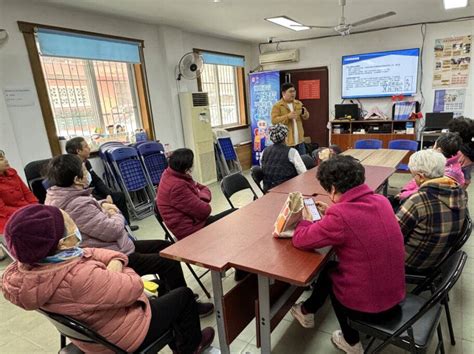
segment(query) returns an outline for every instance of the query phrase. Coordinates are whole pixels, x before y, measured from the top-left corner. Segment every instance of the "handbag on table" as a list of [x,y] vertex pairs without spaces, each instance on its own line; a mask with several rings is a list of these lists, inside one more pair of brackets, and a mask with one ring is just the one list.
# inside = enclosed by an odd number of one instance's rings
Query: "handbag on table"
[[274,225],[273,237],[278,238],[289,238],[293,237],[294,232],[297,225],[303,218],[304,200],[302,194],[299,192],[290,192],[280,212]]

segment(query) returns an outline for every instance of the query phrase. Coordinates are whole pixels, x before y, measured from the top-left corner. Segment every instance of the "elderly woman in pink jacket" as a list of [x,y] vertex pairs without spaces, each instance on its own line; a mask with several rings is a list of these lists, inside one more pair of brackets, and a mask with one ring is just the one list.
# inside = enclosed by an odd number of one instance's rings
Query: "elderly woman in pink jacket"
[[399,304],[405,297],[404,246],[402,233],[389,202],[384,196],[376,194],[365,183],[365,168],[356,160],[349,156],[336,155],[321,163],[318,169],[317,177],[321,185],[328,193],[334,204],[330,206],[319,202],[320,212],[325,215],[321,220],[313,223],[310,215],[305,215],[305,219],[298,224],[292,240],[295,247],[308,250],[329,246],[333,247],[339,261],[330,261],[320,275],[311,295],[307,300],[292,307],[291,313],[303,327],[309,328],[314,327],[315,312],[330,298],[341,329],[333,333],[332,340],[337,347],[347,353],[364,353],[359,337],[359,333],[348,325],[348,319],[364,319],[374,321],[386,321],[399,312]]
[[[175,330],[176,342],[169,345],[176,353],[200,353],[211,344],[214,334],[213,328],[208,327],[201,332],[197,308],[192,291],[185,287],[176,289],[161,297],[150,299],[145,296],[142,279],[133,270],[127,267],[127,257],[122,253],[106,249],[80,248],[81,235],[72,219],[64,212],[54,206],[32,205],[22,208],[13,215],[6,226],[5,237],[9,250],[17,260],[5,270],[2,282],[2,289],[6,299],[16,305],[26,310],[35,310],[40,309],[69,316],[89,326],[111,342],[128,352],[133,352],[147,346],[171,328]],[[99,345],[72,340],[84,352],[102,352],[106,349]]]
[[[163,258],[159,255],[160,251],[170,245],[169,241],[161,240],[132,240],[125,228],[125,219],[116,206],[105,200],[98,202],[92,195],[92,190],[88,188],[90,175],[78,156],[69,154],[55,157],[50,162],[48,166],[48,179],[55,186],[48,188],[45,204],[55,206],[67,212],[75,222],[83,237],[83,247],[104,248],[120,252],[127,256],[129,267],[140,275],[153,274],[158,274],[168,290],[186,286],[186,282],[179,262]],[[198,302],[198,311],[201,317],[209,315],[213,312],[214,306],[210,303]]]

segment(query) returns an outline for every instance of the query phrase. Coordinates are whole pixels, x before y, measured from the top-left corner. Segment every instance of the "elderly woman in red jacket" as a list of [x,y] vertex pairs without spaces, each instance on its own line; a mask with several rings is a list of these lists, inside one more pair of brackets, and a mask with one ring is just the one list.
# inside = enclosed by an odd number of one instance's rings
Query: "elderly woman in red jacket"
[[[6,222],[15,211],[24,206],[38,203],[37,199],[20,178],[15,170],[11,168],[4,152],[0,149],[0,234],[3,234]],[[3,256],[0,253],[0,258]]]
[[364,353],[359,337],[359,333],[348,325],[348,319],[362,319],[374,321],[384,321],[397,314],[399,310],[398,304],[405,298],[404,245],[402,233],[390,204],[384,196],[376,194],[365,183],[365,168],[356,160],[349,156],[338,155],[322,162],[318,169],[317,177],[321,185],[328,193],[334,203],[331,207],[319,201],[319,207],[324,216],[321,220],[313,223],[311,217],[305,215],[305,219],[298,224],[292,240],[295,247],[310,250],[328,246],[332,246],[339,261],[330,261],[320,275],[311,295],[305,302],[294,305],[291,312],[304,328],[314,327],[314,316],[329,296],[341,329],[333,333],[332,340],[337,347],[347,353]]
[[192,149],[182,148],[174,151],[169,159],[169,166],[164,172],[161,178],[156,199],[156,203],[160,213],[166,225],[175,236],[180,240],[191,234],[229,214],[235,210],[230,209],[219,214],[211,216],[211,192],[207,187],[193,180],[191,173],[194,156]]

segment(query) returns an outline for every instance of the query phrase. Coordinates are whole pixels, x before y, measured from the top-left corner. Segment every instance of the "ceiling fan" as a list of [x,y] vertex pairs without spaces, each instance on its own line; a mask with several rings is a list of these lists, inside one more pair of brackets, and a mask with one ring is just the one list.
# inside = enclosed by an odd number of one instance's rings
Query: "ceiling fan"
[[346,19],[344,15],[344,11],[346,3],[346,0],[339,0],[339,4],[341,7],[341,15],[340,20],[338,25],[334,26],[305,25],[291,25],[294,27],[308,27],[312,29],[314,28],[325,29],[333,29],[337,32],[344,36],[350,34],[352,28],[358,26],[362,25],[383,19],[391,16],[396,15],[396,12],[392,11],[381,14],[374,16],[352,23],[346,23]]

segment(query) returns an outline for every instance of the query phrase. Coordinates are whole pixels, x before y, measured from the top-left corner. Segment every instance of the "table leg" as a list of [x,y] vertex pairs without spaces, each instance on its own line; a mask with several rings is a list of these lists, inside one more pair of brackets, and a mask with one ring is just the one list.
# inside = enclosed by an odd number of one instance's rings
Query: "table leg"
[[270,305],[270,280],[269,278],[259,274],[258,277],[258,286],[259,308],[260,318],[258,319],[259,323],[259,327],[261,339],[261,354],[267,354],[271,353],[271,328]]
[[219,271],[215,271],[211,270],[212,282],[215,307],[217,324],[218,334],[219,338],[220,350],[222,354],[230,354],[230,349],[228,343],[227,345],[225,330],[225,322],[223,308],[223,291],[221,274]]

